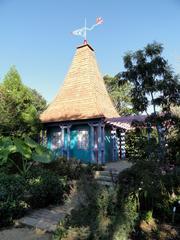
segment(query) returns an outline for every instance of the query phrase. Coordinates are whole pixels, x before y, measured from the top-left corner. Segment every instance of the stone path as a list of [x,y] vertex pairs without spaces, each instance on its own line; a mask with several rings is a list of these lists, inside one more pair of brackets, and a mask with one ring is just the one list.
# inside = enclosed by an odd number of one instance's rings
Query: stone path
[[71,210],[75,208],[79,202],[77,191],[76,187],[73,187],[69,196],[64,205],[51,207],[44,209],[35,210],[28,215],[18,220],[16,224],[21,225],[32,227],[36,229],[40,229],[45,231],[48,232],[53,232],[56,230],[58,223],[64,219],[67,214],[70,214]]
[[50,209],[41,209],[31,212],[32,213],[20,219],[18,222],[22,225],[33,227],[40,229],[45,230],[48,232],[54,232],[56,229],[57,225],[61,219],[62,220],[63,220],[66,214],[66,208],[64,207],[54,207]]
[[0,231],[0,240],[51,240],[52,238],[51,234],[49,233],[45,233],[45,232],[34,229],[24,228],[9,228],[11,229],[7,229]]

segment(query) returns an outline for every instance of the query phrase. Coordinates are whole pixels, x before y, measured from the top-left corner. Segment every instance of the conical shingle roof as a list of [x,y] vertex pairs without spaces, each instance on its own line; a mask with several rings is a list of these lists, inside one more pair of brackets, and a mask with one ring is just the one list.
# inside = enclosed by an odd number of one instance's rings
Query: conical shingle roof
[[54,122],[72,120],[90,119],[95,118],[103,117],[107,118],[114,117],[119,117],[118,113],[113,105],[111,100],[106,89],[104,81],[99,71],[96,60],[94,52],[90,45],[86,44],[79,47],[77,49],[70,68],[65,79],[64,83],[56,97],[46,110],[41,114],[40,119],[43,122]]

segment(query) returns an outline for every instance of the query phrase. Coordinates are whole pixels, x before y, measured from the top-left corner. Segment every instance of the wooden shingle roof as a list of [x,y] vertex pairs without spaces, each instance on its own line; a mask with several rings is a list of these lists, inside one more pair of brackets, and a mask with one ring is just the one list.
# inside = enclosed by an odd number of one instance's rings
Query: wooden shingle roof
[[97,118],[104,117],[106,118],[119,117],[119,116],[110,98],[106,89],[104,81],[99,71],[96,60],[94,51],[90,45],[86,44],[79,47],[77,49],[71,65],[66,77],[63,85],[60,89],[59,92],[53,101],[48,107],[40,116],[40,120],[45,123],[48,122],[54,122],[70,120],[76,120]]

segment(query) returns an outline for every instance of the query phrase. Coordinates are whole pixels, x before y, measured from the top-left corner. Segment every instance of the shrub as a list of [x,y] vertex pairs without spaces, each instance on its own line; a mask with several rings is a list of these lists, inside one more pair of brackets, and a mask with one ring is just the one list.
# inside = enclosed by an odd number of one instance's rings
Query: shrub
[[117,198],[117,189],[113,189],[100,186],[94,182],[88,182],[84,180],[80,188],[80,193],[82,190],[83,196],[83,201],[80,206],[72,211],[70,216],[64,221],[66,222],[61,223],[55,234],[54,239],[59,240],[66,240],[70,239],[75,240],[80,239],[99,240],[101,239],[106,240],[127,239],[136,223],[137,217],[138,217],[137,210],[137,200],[133,196],[129,196],[124,199],[123,203],[119,204],[119,200],[121,200]]
[[160,220],[167,221],[171,221],[172,213],[173,206],[177,199],[180,194],[179,187],[180,178],[178,174],[173,169],[170,173],[162,171],[162,167],[158,165],[155,161],[151,160],[152,161],[145,160],[140,162],[138,162],[129,169],[126,170],[119,175],[119,182],[118,199],[122,199],[122,202],[131,192],[137,198],[138,202],[138,212],[142,213],[150,211],[153,211],[153,216]]
[[57,204],[62,202],[64,195],[69,189],[66,179],[59,176],[51,171],[39,168],[34,168],[36,169],[31,170],[26,177],[17,175],[0,174],[0,227],[7,226],[13,223],[13,220],[22,216],[29,207],[36,208],[44,207],[51,204]]
[[89,228],[87,227],[71,227],[68,229],[67,229],[62,225],[60,225],[55,233],[53,237],[53,240],[84,240],[91,239],[90,237],[89,239],[90,233]]
[[80,161],[73,159],[67,160],[67,159],[63,157],[60,157],[53,161],[47,164],[43,164],[41,165],[42,167],[51,171],[61,176],[65,176],[69,179],[78,179],[83,169],[83,167]]
[[0,174],[0,227],[8,225],[12,223],[14,218],[17,218],[22,216],[24,212],[27,207],[27,205],[24,200],[24,192],[26,187],[26,183],[24,179],[20,176],[12,175]]
[[[61,224],[55,234],[55,239],[61,239],[65,240],[70,239],[74,240],[79,239],[89,239],[96,240],[100,239],[107,240],[111,239],[109,235],[109,228],[111,225],[111,218],[113,218],[113,214],[115,213],[114,208],[114,191],[111,189],[107,189],[106,187],[100,186],[95,182],[86,181],[86,179],[82,179],[82,181],[79,185],[79,190],[82,195],[83,200],[79,206],[71,212],[71,215],[66,219],[64,223]],[[73,238],[69,238],[70,235]]]
[[111,231],[113,232],[109,235],[112,235],[112,240],[123,240],[130,239],[127,237],[129,237],[135,226],[138,218],[137,207],[137,199],[134,198],[134,196],[128,196],[124,201],[120,208],[117,208],[117,212],[113,222]]
[[75,180],[79,179],[82,175],[89,175],[91,176],[95,170],[102,170],[103,167],[96,164],[86,164],[88,165],[83,164],[78,160],[72,158],[68,160],[67,159],[63,157],[60,157],[55,160],[47,164],[41,164],[42,167],[51,171],[52,171],[61,176],[65,176],[70,180]]
[[128,159],[129,160],[133,162],[137,162],[145,159],[151,156],[152,157],[155,155],[157,155],[158,149],[156,132],[154,131],[151,132],[151,140],[150,138],[148,142],[147,132],[146,131],[141,129],[141,130],[137,128],[133,131],[129,132],[126,137],[126,156]]
[[58,204],[63,202],[63,199],[64,193],[68,191],[68,186],[66,178],[59,177],[57,174],[52,172],[48,170],[39,168],[40,169],[35,169],[31,171],[27,177],[28,188],[28,192],[30,196],[28,200],[28,202],[32,208],[39,208],[44,207],[50,204]]

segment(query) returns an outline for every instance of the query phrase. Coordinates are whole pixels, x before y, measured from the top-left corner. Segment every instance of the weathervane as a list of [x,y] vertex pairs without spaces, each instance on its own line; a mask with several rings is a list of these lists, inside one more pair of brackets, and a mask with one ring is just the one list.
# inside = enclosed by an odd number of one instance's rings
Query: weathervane
[[72,34],[78,36],[80,36],[84,38],[84,44],[87,44],[87,31],[91,31],[92,30],[97,26],[101,24],[103,24],[103,19],[101,17],[97,17],[99,18],[96,18],[96,23],[92,25],[92,26],[88,28],[86,25],[86,19],[85,17],[85,22],[84,27],[81,28],[73,31]]

